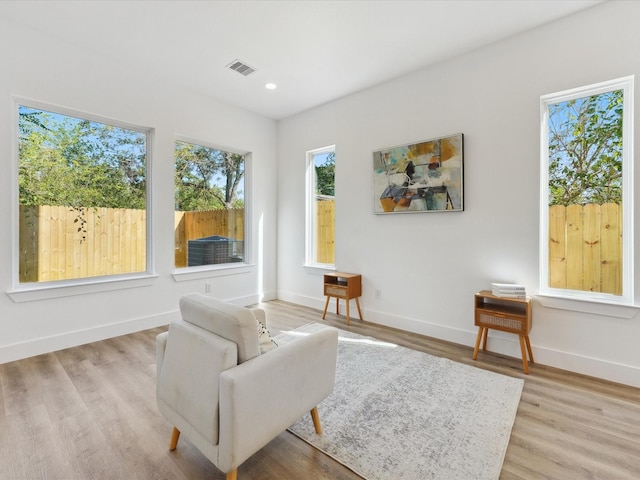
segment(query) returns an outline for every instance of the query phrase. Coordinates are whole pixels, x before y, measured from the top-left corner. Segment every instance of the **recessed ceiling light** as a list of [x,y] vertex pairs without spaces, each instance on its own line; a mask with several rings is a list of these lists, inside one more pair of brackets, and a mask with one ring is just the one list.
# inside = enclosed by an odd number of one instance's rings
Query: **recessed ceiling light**
[[265,83],[265,88],[266,88],[270,90],[275,90],[277,87],[278,86],[274,83],[267,83],[266,85]]

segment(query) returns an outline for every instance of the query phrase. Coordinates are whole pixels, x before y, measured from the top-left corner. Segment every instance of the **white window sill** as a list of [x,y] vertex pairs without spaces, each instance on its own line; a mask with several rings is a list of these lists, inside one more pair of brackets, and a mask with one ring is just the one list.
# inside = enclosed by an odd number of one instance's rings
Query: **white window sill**
[[245,263],[229,263],[231,264],[215,265],[210,265],[194,267],[189,267],[177,269],[173,272],[173,277],[176,282],[195,280],[206,278],[243,274],[251,272],[255,266],[253,265]]
[[326,272],[335,272],[336,270],[335,265],[329,264],[309,264],[307,263],[303,265],[304,269],[312,273],[318,273],[322,274]]
[[640,306],[634,305],[624,304],[588,299],[574,299],[546,294],[535,294],[534,296],[543,307],[566,310],[598,315],[603,315],[620,318],[633,318],[640,310]]
[[133,276],[129,275],[123,276],[100,277],[62,282],[47,282],[22,284],[6,292],[7,294],[14,302],[19,303],[71,296],[133,288],[151,286],[158,275],[150,275],[145,273],[139,276]]

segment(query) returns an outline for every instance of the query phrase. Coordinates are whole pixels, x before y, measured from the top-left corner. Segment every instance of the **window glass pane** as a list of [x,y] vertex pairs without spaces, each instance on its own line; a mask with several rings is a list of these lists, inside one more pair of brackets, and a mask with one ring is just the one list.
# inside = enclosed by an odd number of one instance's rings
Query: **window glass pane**
[[621,203],[622,197],[622,150],[623,94],[622,90],[617,90],[557,103],[549,105],[549,205]]
[[310,152],[308,154],[310,172],[312,173],[309,191],[311,207],[308,211],[310,231],[306,233],[308,237],[308,263],[333,265],[335,261],[335,230],[335,152],[334,147]]
[[56,281],[146,271],[147,136],[145,132],[25,106],[18,105],[19,145],[19,279],[21,283]]
[[549,288],[618,296],[623,295],[624,283],[623,271],[625,267],[623,243],[624,230],[630,226],[623,225],[624,209],[625,186],[624,177],[628,175],[624,147],[624,89],[613,89],[582,95],[547,103],[548,192],[548,232],[547,280]]
[[244,179],[245,169],[245,156],[209,147],[177,140],[175,147],[175,264],[176,268],[245,262],[245,234],[244,227],[245,205]]

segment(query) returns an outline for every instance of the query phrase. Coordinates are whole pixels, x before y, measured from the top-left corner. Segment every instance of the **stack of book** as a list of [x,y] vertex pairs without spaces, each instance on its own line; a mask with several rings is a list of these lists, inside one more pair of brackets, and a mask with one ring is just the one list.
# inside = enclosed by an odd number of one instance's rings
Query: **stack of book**
[[515,284],[492,283],[492,294],[496,296],[502,297],[517,298],[526,298],[526,290],[524,286]]

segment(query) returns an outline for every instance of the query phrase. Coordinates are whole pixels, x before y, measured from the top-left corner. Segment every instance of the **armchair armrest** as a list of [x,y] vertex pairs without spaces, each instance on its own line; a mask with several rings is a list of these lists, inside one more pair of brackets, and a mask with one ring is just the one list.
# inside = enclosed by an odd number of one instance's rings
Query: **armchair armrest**
[[167,342],[168,332],[164,332],[157,335],[156,338],[156,350],[157,372],[157,377],[159,377],[161,368],[164,361],[164,356]]
[[235,468],[304,415],[330,394],[334,387],[337,355],[338,334],[336,330],[327,328],[283,346],[221,373],[220,378],[220,434],[219,467],[225,472]]

